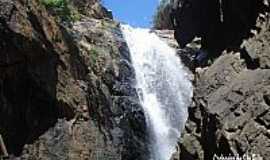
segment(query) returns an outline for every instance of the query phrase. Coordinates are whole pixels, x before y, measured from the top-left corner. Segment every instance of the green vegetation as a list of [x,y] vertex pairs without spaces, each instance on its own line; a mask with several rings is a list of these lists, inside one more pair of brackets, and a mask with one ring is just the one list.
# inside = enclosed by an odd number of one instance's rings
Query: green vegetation
[[96,63],[98,56],[98,51],[97,50],[92,48],[89,52],[90,52],[91,57],[93,61],[93,63]]
[[173,29],[173,27],[170,16],[171,10],[171,6],[169,0],[161,0],[160,4],[159,5],[156,10],[156,12],[153,18],[153,24],[155,29]]
[[67,1],[65,0],[41,0],[42,4],[43,4],[47,7],[52,8],[65,8],[67,5]]
[[76,21],[80,20],[81,16],[77,10],[73,7],[70,5],[68,0],[40,0],[43,5],[54,14],[57,16],[59,16],[61,20],[66,21]]

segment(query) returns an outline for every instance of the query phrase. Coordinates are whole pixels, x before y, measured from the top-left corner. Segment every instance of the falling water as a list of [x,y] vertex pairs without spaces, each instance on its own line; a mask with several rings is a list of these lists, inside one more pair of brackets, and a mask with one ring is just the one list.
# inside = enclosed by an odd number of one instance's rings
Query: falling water
[[122,25],[122,30],[129,47],[132,61],[136,74],[136,80],[137,82],[136,87],[146,116],[148,128],[152,139],[151,142],[152,160],[169,160],[174,150],[181,131],[187,118],[187,106],[189,105],[192,95],[192,85],[188,78],[188,75],[175,52],[175,50],[170,47],[164,42],[157,37],[154,33],[150,33],[149,29],[133,28],[127,25]]

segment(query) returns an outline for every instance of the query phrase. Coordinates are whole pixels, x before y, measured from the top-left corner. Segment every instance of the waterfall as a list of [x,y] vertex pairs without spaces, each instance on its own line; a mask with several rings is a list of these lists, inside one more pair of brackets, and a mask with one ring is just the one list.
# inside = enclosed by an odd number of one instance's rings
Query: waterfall
[[157,36],[148,29],[134,28],[127,25],[122,25],[121,27],[129,48],[130,50],[131,58],[136,75],[136,88],[142,105],[144,110],[151,139],[150,149],[152,152],[151,159],[156,160],[169,160],[175,149],[181,131],[187,118],[187,108],[191,100],[192,94],[192,85],[189,80],[188,75],[174,49],[170,47]]

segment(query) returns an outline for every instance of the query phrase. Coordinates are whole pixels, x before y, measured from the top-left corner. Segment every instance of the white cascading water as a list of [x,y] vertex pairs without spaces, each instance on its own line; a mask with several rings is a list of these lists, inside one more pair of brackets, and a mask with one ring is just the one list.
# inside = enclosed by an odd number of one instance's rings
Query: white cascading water
[[189,80],[188,75],[174,49],[170,47],[157,36],[148,29],[134,28],[127,25],[122,25],[122,30],[130,50],[131,58],[136,75],[136,80],[137,82],[136,87],[139,94],[140,100],[144,110],[147,121],[148,128],[151,136],[151,142],[152,160],[169,160],[175,149],[181,131],[187,118],[187,108],[190,103],[192,95],[192,85]]

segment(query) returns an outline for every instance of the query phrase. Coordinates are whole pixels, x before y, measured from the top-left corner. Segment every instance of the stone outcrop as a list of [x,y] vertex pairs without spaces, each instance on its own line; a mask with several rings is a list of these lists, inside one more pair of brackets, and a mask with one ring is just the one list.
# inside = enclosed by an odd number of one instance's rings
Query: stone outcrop
[[71,0],[71,4],[82,14],[87,16],[88,17],[92,17],[98,19],[102,19],[106,18],[113,19],[112,12],[108,10],[103,6],[101,4],[100,0]]
[[193,106],[189,108],[189,118],[180,145],[181,150],[180,159],[212,159],[214,154],[221,155],[228,155],[258,154],[265,158],[269,157],[269,143],[270,145],[268,120],[269,114],[269,105],[268,101],[269,93],[269,83],[270,71],[265,69],[247,70],[244,61],[240,59],[240,54],[231,54],[221,55],[212,66],[204,70],[198,75],[196,82],[196,86]]
[[172,30],[173,28],[173,26],[170,16],[172,8],[169,2],[169,0],[160,0],[159,2],[159,6],[157,7],[156,12],[153,17],[153,28],[156,29],[161,30],[168,29]]
[[[191,42],[196,36],[201,38],[202,49],[207,50],[210,55],[208,66],[200,67],[201,63],[192,68],[195,75],[193,105],[189,109],[189,117],[183,134],[179,144],[179,151],[178,156],[174,155],[174,159],[188,160],[207,159],[213,159],[214,156],[239,156],[256,154],[264,159],[269,159],[270,155],[270,134],[269,129],[270,106],[269,102],[270,92],[270,85],[269,50],[270,38],[269,25],[269,1],[205,1],[194,0],[189,1],[179,0],[174,0],[174,18],[176,31],[175,36],[182,47]],[[196,54],[196,50],[189,47],[190,51],[186,48],[182,49],[181,54],[191,54],[188,56],[190,63],[192,60],[192,53]]]
[[11,158],[26,159],[110,159],[140,160],[147,159],[148,152],[147,147],[147,136],[144,115],[141,107],[138,103],[138,97],[133,87],[134,79],[134,71],[130,64],[129,52],[118,24],[112,20],[105,9],[100,5],[102,9],[92,10],[93,5],[97,5],[98,1],[86,1],[84,11],[89,10],[79,21],[73,22],[68,26],[58,23],[37,0],[0,0],[0,131]]
[[178,47],[179,49],[178,44],[174,37],[174,30],[162,29],[164,30],[155,30],[151,31],[153,32],[163,40],[171,47],[177,49]]

